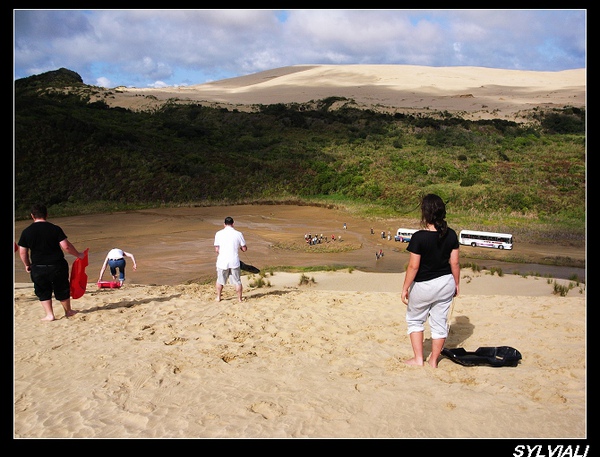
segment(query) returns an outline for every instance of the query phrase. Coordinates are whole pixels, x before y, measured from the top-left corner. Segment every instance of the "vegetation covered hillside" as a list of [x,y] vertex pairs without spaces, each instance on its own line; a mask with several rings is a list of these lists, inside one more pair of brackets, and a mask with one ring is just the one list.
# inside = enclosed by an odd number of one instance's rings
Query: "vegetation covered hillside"
[[98,88],[86,86],[75,72],[62,69],[15,81],[15,216],[26,217],[31,203],[43,201],[57,212],[76,213],[92,208],[109,210],[158,205],[201,205],[288,200],[342,202],[365,205],[382,214],[414,214],[421,194],[435,191],[447,201],[453,214],[478,221],[475,225],[507,230],[523,221],[537,221],[583,238],[585,229],[585,111],[570,107],[551,111],[533,110],[531,123],[524,125],[504,120],[470,121],[444,113],[421,115],[386,114],[352,108],[330,109],[339,98],[333,97],[308,105],[264,105],[255,113],[171,102],[154,111],[138,112],[110,107],[102,101],[89,102]]

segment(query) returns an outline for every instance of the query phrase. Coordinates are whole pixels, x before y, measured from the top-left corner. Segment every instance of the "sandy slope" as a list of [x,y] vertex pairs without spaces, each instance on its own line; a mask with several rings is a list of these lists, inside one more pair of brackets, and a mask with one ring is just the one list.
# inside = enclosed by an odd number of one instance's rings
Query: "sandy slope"
[[555,72],[522,71],[474,67],[432,67],[401,65],[299,65],[280,68],[235,78],[183,87],[149,88],[131,88],[119,87],[111,90],[111,97],[105,100],[111,105],[134,109],[150,109],[173,99],[219,106],[231,105],[240,110],[250,110],[252,106],[280,103],[305,103],[331,97],[342,97],[355,106],[390,112],[423,112],[444,111],[459,113],[465,117],[523,119],[523,112],[537,107],[560,108],[565,106],[586,107],[586,69],[578,69]]
[[[226,286],[222,302],[215,302],[214,285],[147,286],[130,284],[120,289],[99,289],[91,283],[85,295],[73,303],[79,313],[67,320],[58,308],[56,322],[41,322],[42,309],[35,298],[31,284],[15,284],[14,325],[14,438],[519,438],[519,444],[530,438],[579,439],[586,437],[586,305],[584,286],[572,290],[567,297],[556,296],[546,280],[508,275],[501,277],[463,270],[464,293],[455,299],[447,347],[463,347],[470,352],[485,346],[512,346],[522,353],[518,367],[467,367],[442,359],[438,368],[410,367],[401,362],[412,355],[405,322],[405,307],[390,286],[401,284],[404,274],[330,272],[314,273],[315,285],[298,286],[298,275],[278,273],[270,277],[270,287],[246,288],[246,301],[238,303],[232,286]],[[429,333],[426,329],[426,352],[430,351]]]

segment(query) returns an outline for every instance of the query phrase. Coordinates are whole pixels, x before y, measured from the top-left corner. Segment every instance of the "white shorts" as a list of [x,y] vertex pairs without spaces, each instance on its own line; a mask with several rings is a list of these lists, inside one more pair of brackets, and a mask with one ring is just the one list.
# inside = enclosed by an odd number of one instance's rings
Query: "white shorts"
[[407,331],[408,335],[414,332],[424,331],[424,324],[428,317],[431,331],[431,335],[433,339],[447,338],[448,334],[448,312],[455,294],[456,288],[456,284],[452,274],[448,274],[428,281],[417,282],[413,282],[409,291],[409,299],[406,313]]
[[240,267],[235,268],[223,269],[217,268],[217,283],[224,286],[227,282],[229,277],[231,284],[236,285],[240,285],[242,284],[240,275],[241,271]]

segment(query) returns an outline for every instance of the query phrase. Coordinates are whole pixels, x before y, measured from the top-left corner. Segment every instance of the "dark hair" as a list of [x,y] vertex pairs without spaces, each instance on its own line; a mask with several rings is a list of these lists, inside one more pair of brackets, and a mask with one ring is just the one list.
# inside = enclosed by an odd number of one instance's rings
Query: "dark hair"
[[233,218],[228,216],[229,217],[226,217],[224,221],[225,225],[230,225],[230,226],[234,224],[234,222]]
[[428,194],[423,197],[421,204],[421,224],[424,226],[431,223],[435,227],[439,235],[440,239],[445,236],[448,228],[447,223],[445,220],[446,214],[446,208],[442,198],[435,194]]
[[31,209],[31,216],[32,214],[35,219],[46,219],[47,217],[47,209],[45,205],[41,204],[34,204]]

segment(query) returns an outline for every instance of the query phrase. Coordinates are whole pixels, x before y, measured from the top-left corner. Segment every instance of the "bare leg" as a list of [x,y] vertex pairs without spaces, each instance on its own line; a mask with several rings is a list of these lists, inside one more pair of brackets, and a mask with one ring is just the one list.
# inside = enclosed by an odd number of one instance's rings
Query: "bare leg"
[[216,283],[216,301],[219,302],[221,301],[221,294],[223,289],[223,285]]
[[431,354],[429,358],[429,363],[432,368],[437,368],[438,363],[438,359],[445,343],[446,338],[441,338],[437,339],[432,339],[432,350]]
[[243,287],[240,283],[240,285],[236,285],[236,290],[238,298],[238,301],[241,302],[243,301],[242,293],[243,289]]
[[71,309],[70,299],[66,299],[61,301],[65,314],[66,317],[70,317],[78,313],[78,311]]
[[423,366],[424,362],[423,353],[423,331],[418,332],[414,332],[409,335],[410,337],[412,348],[414,353],[414,357],[405,361],[406,364],[409,365]]
[[53,311],[52,300],[43,300],[45,301],[40,301],[43,307],[46,314],[46,316],[40,320],[44,321],[51,321],[55,320],[55,316]]

